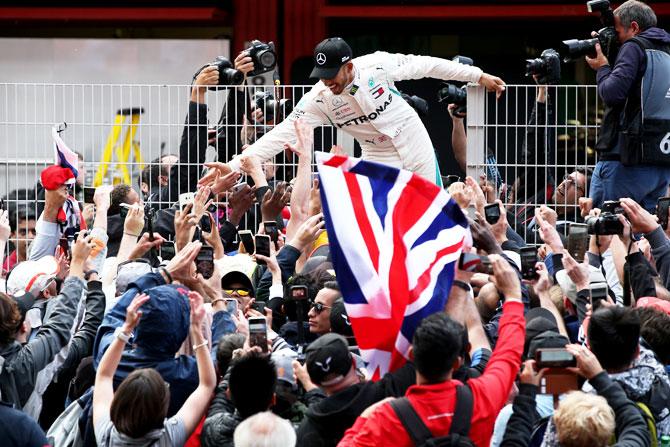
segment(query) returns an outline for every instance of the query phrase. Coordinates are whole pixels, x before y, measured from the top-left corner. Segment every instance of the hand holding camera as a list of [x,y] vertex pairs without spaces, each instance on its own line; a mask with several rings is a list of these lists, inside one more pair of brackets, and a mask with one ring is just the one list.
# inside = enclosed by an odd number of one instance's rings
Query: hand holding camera
[[144,215],[144,211],[143,207],[138,204],[134,204],[129,208],[124,221],[124,233],[130,235],[139,236],[141,233],[145,225]]
[[589,266],[583,263],[575,261],[566,249],[563,252],[563,257],[562,261],[569,278],[575,283],[576,289],[578,291],[590,288],[589,287],[589,279],[590,277]]
[[247,51],[243,51],[234,59],[234,68],[239,71],[246,75],[253,70],[254,64],[252,59],[249,55]]
[[656,217],[649,213],[636,202],[629,198],[624,198],[620,200],[621,206],[631,224],[632,230],[635,233],[642,233],[647,234],[655,230],[659,225],[656,219]]
[[578,344],[568,344],[565,349],[575,357],[577,366],[568,368],[572,372],[580,375],[589,380],[601,373],[603,369],[595,355],[586,347]]

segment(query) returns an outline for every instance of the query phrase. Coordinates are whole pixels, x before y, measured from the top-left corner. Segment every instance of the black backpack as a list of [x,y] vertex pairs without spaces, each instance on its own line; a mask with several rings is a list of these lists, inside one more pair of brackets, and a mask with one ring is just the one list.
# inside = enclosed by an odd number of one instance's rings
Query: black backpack
[[405,428],[413,443],[418,447],[474,447],[474,444],[468,436],[473,409],[473,399],[472,392],[468,385],[461,385],[456,387],[456,403],[449,433],[447,436],[439,437],[434,437],[414,409],[409,401],[406,397],[392,400],[390,404]]

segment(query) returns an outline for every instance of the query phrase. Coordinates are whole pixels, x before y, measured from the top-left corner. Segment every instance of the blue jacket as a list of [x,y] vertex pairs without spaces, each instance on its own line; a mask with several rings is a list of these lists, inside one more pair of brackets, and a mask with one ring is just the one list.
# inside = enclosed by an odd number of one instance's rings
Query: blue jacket
[[199,382],[195,357],[183,355],[175,358],[175,354],[179,349],[188,334],[190,323],[190,310],[186,287],[179,285],[166,285],[161,275],[157,273],[149,273],[131,284],[126,292],[104,318],[96,336],[93,353],[96,369],[105,351],[113,341],[115,328],[123,326],[127,307],[138,292],[143,292],[149,295],[150,299],[142,308],[143,315],[132,339],[125,349],[114,378],[115,387],[119,385],[123,379],[133,371],[140,368],[154,368],[160,373],[164,380],[170,384],[170,404],[167,416],[174,415],[197,386]]
[[[597,72],[598,93],[605,103],[610,106],[622,105],[628,97],[631,90],[641,78],[646,68],[646,59],[643,50],[634,42],[627,41],[622,45],[617,57],[614,66],[606,65],[600,68]],[[640,36],[648,39],[666,44],[670,44],[670,35],[664,30],[656,27],[652,27],[640,33]]]

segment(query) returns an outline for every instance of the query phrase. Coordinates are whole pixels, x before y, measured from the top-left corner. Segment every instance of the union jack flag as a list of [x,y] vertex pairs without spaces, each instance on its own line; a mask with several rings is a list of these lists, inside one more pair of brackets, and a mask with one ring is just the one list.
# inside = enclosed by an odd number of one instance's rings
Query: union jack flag
[[322,203],[332,260],[348,313],[362,356],[368,363],[368,374],[375,380],[405,364],[414,331],[424,317],[444,309],[454,275],[454,262],[458,261],[467,231],[467,220],[458,206],[442,188],[418,175],[381,164],[339,155],[317,153]]

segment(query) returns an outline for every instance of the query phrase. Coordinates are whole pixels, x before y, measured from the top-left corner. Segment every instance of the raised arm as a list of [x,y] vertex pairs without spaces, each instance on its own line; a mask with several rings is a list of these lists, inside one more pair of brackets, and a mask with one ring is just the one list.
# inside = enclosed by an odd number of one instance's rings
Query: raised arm
[[[287,118],[272,129],[245,150],[244,154],[257,157],[262,161],[270,159],[283,149],[285,143],[293,143],[297,140],[293,122],[299,118],[303,118],[310,127],[316,127],[328,122],[326,117],[319,110],[315,102],[316,93],[314,88],[301,98],[291,114]],[[240,162],[239,158],[235,158],[228,163],[231,168],[236,171],[240,171]]]
[[314,129],[305,123],[303,119],[294,121],[295,132],[297,136],[297,140],[295,145],[287,144],[287,147],[298,156],[298,166],[290,201],[291,215],[287,228],[287,237],[291,238],[297,229],[309,216],[309,206],[310,188],[312,184],[311,179],[312,148],[314,140]]
[[205,310],[202,296],[196,292],[190,291],[189,296],[191,309],[190,322],[190,331],[191,339],[194,343],[193,349],[196,356],[199,379],[199,385],[196,389],[187,399],[176,415],[176,418],[182,421],[187,435],[193,432],[209,405],[216,383],[216,375],[213,364],[207,348],[207,342],[202,335],[201,326],[205,316]]
[[149,300],[149,296],[145,294],[137,294],[127,308],[125,322],[107,350],[97,368],[93,398],[93,419],[94,427],[98,427],[101,421],[108,420],[112,401],[114,396],[113,383],[113,378],[123,353],[126,344],[131,337],[133,331],[139,323],[142,313],[139,308]]

